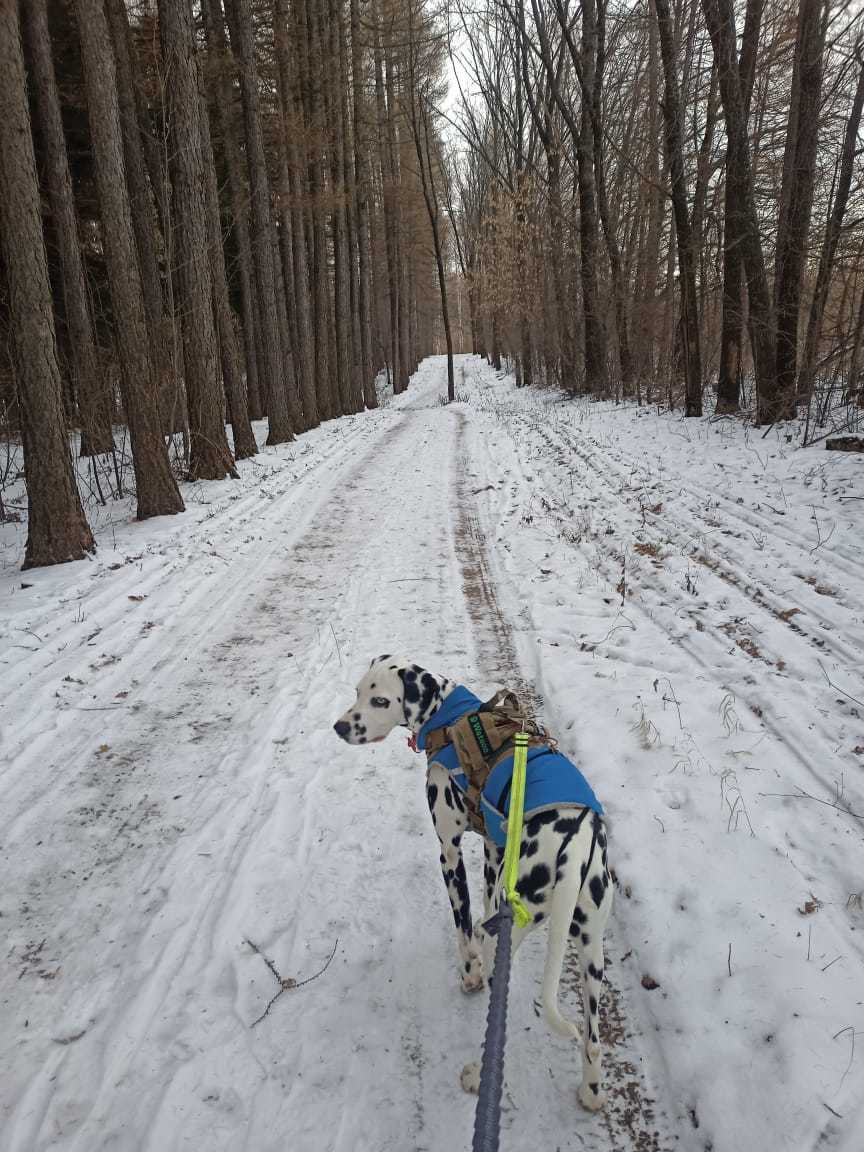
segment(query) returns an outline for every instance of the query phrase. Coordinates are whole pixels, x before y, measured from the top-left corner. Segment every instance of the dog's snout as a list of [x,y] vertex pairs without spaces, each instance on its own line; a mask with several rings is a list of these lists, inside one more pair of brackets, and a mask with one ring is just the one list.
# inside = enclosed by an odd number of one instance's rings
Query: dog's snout
[[345,739],[349,736],[351,729],[350,723],[344,720],[338,720],[333,726],[334,730],[340,738]]

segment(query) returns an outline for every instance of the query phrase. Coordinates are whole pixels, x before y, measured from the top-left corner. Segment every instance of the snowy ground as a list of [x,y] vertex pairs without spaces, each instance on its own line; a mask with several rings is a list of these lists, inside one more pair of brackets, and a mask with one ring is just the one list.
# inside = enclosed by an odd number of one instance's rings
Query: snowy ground
[[[763,439],[731,422],[686,421],[646,410],[574,403],[522,391],[469,356],[461,362],[460,403],[443,408],[444,361],[425,362],[406,395],[377,412],[334,422],[240,466],[240,481],[186,486],[187,515],[144,524],[106,515],[95,560],[22,574],[7,563],[20,549],[20,528],[5,528],[7,565],[1,574],[0,907],[5,962],[0,970],[0,1149],[379,1152],[469,1147],[474,1103],[458,1089],[458,1069],[478,1053],[486,1002],[458,994],[453,932],[422,787],[422,764],[398,738],[361,750],[341,746],[329,729],[371,656],[398,650],[483,692],[505,681],[530,692],[607,807],[619,891],[608,938],[608,1113],[592,1118],[577,1108],[578,1055],[537,1017],[542,938],[536,933],[519,954],[513,976],[502,1149],[859,1150],[864,1142],[864,881],[862,458],[794,448],[777,429]],[[285,992],[255,1025],[279,985],[251,940],[287,980],[318,979]]]

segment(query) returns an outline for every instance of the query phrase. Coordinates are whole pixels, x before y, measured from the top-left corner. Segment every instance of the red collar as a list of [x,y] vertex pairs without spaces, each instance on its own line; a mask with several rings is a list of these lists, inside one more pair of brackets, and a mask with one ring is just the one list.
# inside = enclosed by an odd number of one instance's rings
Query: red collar
[[415,752],[419,752],[416,741],[417,741],[417,734],[413,732],[407,742],[410,749]]

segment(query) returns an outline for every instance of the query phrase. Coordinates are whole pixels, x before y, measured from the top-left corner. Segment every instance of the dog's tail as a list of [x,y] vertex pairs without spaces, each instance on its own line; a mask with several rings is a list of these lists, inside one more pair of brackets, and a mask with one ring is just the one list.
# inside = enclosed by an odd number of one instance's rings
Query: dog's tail
[[581,1032],[575,1022],[563,1016],[558,1008],[558,993],[570,926],[578,895],[573,898],[556,888],[548,929],[548,940],[542,987],[542,1003],[545,1019],[554,1032],[568,1039],[578,1038]]

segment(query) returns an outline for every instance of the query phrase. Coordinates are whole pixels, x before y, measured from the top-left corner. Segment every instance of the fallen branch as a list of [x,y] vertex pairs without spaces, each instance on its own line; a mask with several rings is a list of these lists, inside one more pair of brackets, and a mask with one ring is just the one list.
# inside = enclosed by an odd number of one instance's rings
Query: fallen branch
[[784,798],[806,798],[833,808],[860,820],[864,820],[864,814],[857,813],[850,808],[841,804],[821,799],[810,794],[799,787],[798,793],[776,793],[770,792],[764,793],[760,793],[761,796]]
[[844,689],[838,685],[833,683],[821,661],[817,661],[825,676],[827,682],[832,689],[840,692],[850,700],[857,705],[864,708],[864,703],[850,694]]
[[251,1027],[255,1027],[259,1023],[268,1015],[272,1007],[285,991],[298,989],[316,979],[326,971],[332,961],[338,946],[338,937],[335,942],[333,949],[322,968],[311,976],[298,982],[292,978],[283,978],[273,963],[254,942],[247,938],[244,938],[245,943],[249,945],[263,960],[280,986],[279,991],[271,998],[262,1014],[252,1022]]

